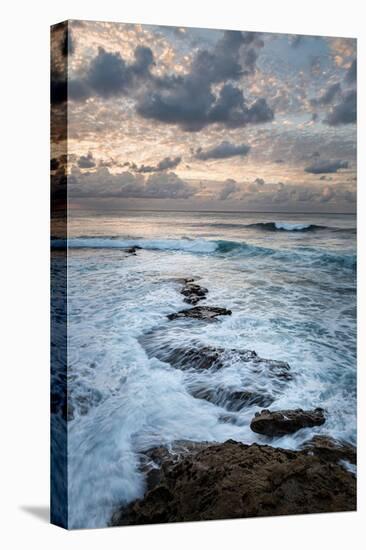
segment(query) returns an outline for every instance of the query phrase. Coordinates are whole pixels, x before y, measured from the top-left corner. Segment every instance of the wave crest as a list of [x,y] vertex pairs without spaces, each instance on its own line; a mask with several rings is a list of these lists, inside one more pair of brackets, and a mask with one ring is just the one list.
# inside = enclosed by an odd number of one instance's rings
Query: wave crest
[[99,249],[122,249],[133,247],[138,247],[142,249],[172,252],[184,252],[194,254],[215,254],[224,255],[229,254],[237,256],[254,257],[263,257],[270,256],[274,259],[283,263],[306,262],[315,267],[319,266],[336,265],[343,268],[356,269],[356,255],[352,253],[343,253],[329,252],[321,249],[309,247],[301,247],[291,250],[262,247],[243,242],[224,240],[212,240],[184,238],[180,239],[123,239],[112,237],[85,237],[81,238],[72,238],[67,240],[51,240],[51,247],[57,249],[61,248],[78,249],[82,248]]

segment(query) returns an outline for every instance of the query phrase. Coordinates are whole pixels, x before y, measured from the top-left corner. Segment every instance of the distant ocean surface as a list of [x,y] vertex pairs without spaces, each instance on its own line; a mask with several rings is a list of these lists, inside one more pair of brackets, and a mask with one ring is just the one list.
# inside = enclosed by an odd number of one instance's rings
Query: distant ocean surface
[[[99,527],[107,524],[114,507],[143,495],[145,479],[139,468],[139,451],[177,440],[224,441],[230,438],[246,443],[258,442],[295,449],[314,434],[326,434],[353,444],[356,438],[356,218],[350,215],[147,212],[121,212],[118,216],[70,217],[69,222],[68,289],[69,333],[68,352],[69,424],[69,514],[71,527]],[[327,412],[327,422],[321,427],[301,430],[293,435],[272,439],[250,431],[250,420],[262,406],[254,403],[229,414],[224,400],[220,406],[193,396],[201,387],[211,390],[247,391],[271,396],[271,409],[283,409],[323,407]],[[177,369],[151,355],[153,347],[169,349],[201,345],[254,350],[263,358],[288,361],[293,379],[278,386],[269,378],[258,376],[234,362],[212,373]],[[232,314],[212,323],[190,320],[168,321],[167,315],[188,307],[174,278],[192,277],[209,290],[206,300],[198,304],[230,308]],[[141,246],[135,255],[125,255],[124,247]],[[148,356],[144,344],[147,335],[151,335]],[[56,238],[53,242],[54,249],[66,245]]]

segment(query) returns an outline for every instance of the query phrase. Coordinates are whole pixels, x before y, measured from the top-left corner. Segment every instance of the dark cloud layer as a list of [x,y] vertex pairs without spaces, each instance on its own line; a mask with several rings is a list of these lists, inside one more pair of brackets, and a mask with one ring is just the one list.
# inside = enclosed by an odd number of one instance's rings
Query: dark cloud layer
[[92,153],[89,152],[87,156],[83,155],[79,158],[77,163],[80,168],[86,169],[95,167],[96,165],[95,161],[93,157]]
[[320,174],[335,173],[339,170],[348,168],[348,162],[346,161],[334,160],[336,161],[320,161],[309,166],[304,169],[305,172],[313,174]]
[[154,64],[154,58],[151,48],[139,45],[135,50],[133,63],[127,63],[118,52],[109,52],[100,47],[96,56],[90,63],[85,76],[70,80],[68,90],[63,79],[55,78],[52,84],[52,100],[54,104],[65,102],[68,96],[71,100],[80,101],[94,95],[106,98],[129,94],[136,100],[136,111],[141,117],[169,124],[175,124],[187,131],[198,131],[211,124],[220,124],[229,128],[237,128],[250,124],[256,124],[273,121],[274,114],[264,97],[248,102],[241,88],[234,84],[244,76],[255,73],[258,52],[264,43],[256,33],[247,33],[236,31],[225,31],[223,36],[211,50],[199,49],[193,59],[189,72],[184,75],[167,74],[159,77],[152,74],[151,68]]
[[92,61],[89,68],[85,84],[91,88],[96,94],[102,97],[108,97],[126,93],[129,87],[133,85],[136,78],[144,77],[150,75],[150,68],[153,63],[153,55],[151,49],[143,46],[138,46],[134,53],[135,59],[133,63],[127,64],[118,52],[113,53],[105,51],[103,48],[99,48],[98,54]]
[[[313,107],[328,107],[328,111],[322,122],[328,125],[335,126],[356,123],[357,119],[357,93],[354,87],[357,77],[357,68],[356,59],[354,59],[351,64],[345,75],[343,82],[337,82],[329,86],[319,98],[313,98],[310,102]],[[313,113],[313,119],[315,122],[318,118],[317,113]]]
[[[230,128],[236,128],[251,124],[273,121],[274,114],[264,98],[260,98],[249,104],[246,100],[242,90],[232,82],[255,71],[255,64],[257,57],[257,50],[264,44],[255,33],[243,33],[235,31],[226,31],[223,37],[211,51],[205,50],[199,50],[194,58],[189,72],[183,77],[175,81],[170,81],[169,89],[158,90],[141,96],[137,104],[137,111],[142,117],[169,124],[177,124],[185,131],[198,131],[208,125],[218,123]],[[213,85],[223,84],[217,92],[213,92]]]
[[250,146],[243,144],[237,144],[231,143],[227,141],[223,141],[223,142],[217,145],[205,150],[201,148],[197,149],[195,153],[195,158],[200,160],[219,159],[224,159],[236,156],[246,156],[250,150]]
[[330,85],[324,93],[324,94],[317,99],[310,100],[313,105],[329,105],[341,91],[341,86],[339,82],[336,83],[331,85]]
[[328,125],[335,126],[341,125],[345,124],[356,123],[357,119],[357,95],[356,90],[350,90],[343,95],[339,103],[334,106],[328,114],[325,121]]
[[155,166],[145,165],[138,166],[134,163],[127,162],[125,165],[130,167],[134,171],[138,173],[145,173],[162,172],[171,169],[173,169],[178,166],[181,162],[182,158],[178,156],[174,158],[166,157]]
[[186,199],[196,194],[197,190],[173,172],[165,172],[158,174],[153,174],[147,177],[127,171],[117,174],[110,174],[108,168],[100,168],[95,172],[90,172],[82,173],[79,171],[74,171],[68,179],[70,197],[77,198],[131,198],[152,199],[156,198],[161,199]]
[[356,82],[357,78],[357,63],[356,59],[354,59],[351,65],[346,74],[346,76],[345,78],[347,83],[352,83]]

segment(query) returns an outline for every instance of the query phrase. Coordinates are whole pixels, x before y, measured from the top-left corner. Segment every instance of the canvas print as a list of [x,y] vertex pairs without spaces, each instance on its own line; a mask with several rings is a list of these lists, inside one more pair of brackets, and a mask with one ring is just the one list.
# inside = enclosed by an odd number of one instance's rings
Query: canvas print
[[356,510],[356,39],[347,38],[70,20],[51,27],[51,522],[70,529],[345,511]]

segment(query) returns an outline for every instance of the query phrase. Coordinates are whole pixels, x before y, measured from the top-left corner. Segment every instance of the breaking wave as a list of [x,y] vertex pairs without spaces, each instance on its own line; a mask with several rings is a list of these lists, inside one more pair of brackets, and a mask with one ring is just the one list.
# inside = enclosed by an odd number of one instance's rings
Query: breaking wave
[[307,223],[271,222],[260,222],[256,223],[250,224],[230,223],[231,224],[220,223],[208,224],[213,227],[225,229],[257,229],[267,231],[284,231],[305,232],[309,232],[325,230],[332,231],[340,231],[350,233],[356,233],[356,228],[343,228]]
[[274,259],[285,263],[298,262],[307,262],[314,266],[337,265],[345,268],[356,269],[356,254],[328,252],[321,249],[309,247],[300,247],[290,250],[258,246],[244,242],[225,240],[212,240],[185,238],[177,239],[161,239],[153,240],[140,238],[136,239],[123,239],[112,237],[90,237],[88,238],[72,238],[67,241],[55,239],[51,241],[52,248],[61,248],[78,249],[82,248],[103,249],[127,249],[133,247],[145,250],[180,252],[199,254],[228,254],[249,257],[270,256]]

